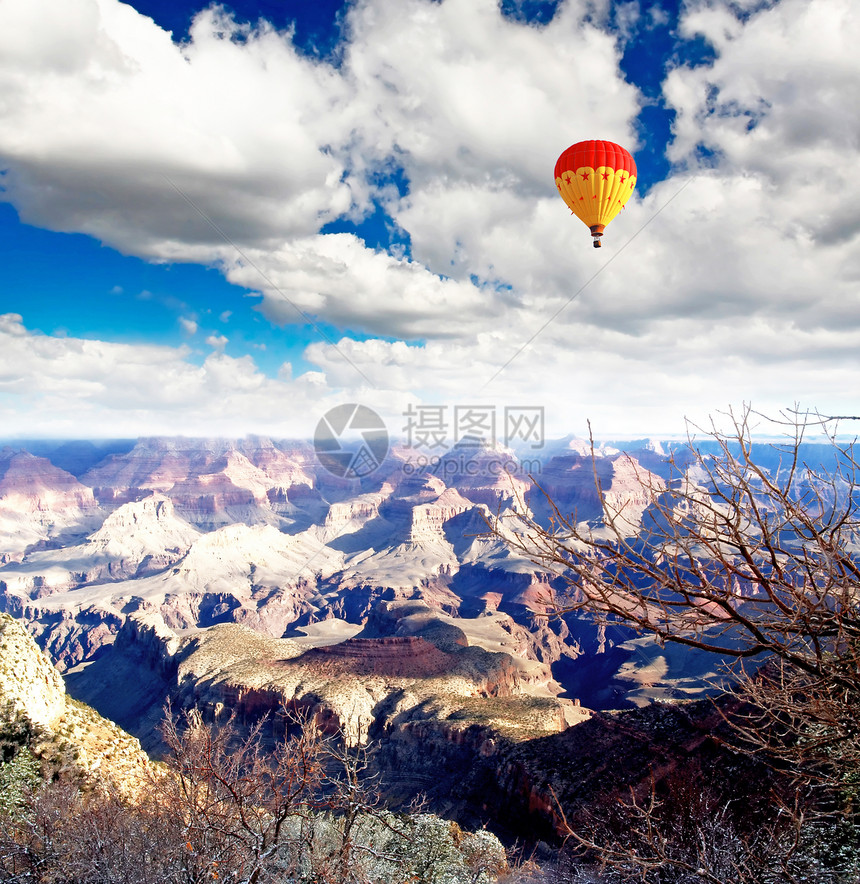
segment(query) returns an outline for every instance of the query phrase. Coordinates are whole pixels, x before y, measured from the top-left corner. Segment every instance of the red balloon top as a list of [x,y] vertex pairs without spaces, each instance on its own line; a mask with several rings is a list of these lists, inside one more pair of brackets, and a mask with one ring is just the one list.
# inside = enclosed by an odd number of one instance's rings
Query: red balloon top
[[617,171],[624,170],[637,177],[636,164],[631,154],[624,148],[619,145],[609,141],[597,140],[590,140],[577,143],[566,149],[559,158],[555,167],[555,178],[560,177],[563,172],[584,167],[598,168],[602,166],[611,168]]

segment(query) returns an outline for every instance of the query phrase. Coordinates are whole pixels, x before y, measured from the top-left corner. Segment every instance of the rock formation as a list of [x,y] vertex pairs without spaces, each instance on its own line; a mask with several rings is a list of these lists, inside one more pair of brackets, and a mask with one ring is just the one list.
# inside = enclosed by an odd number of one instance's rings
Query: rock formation
[[[500,508],[530,506],[539,518],[547,516],[545,499],[529,478],[514,470],[511,452],[482,446],[457,447],[426,469],[418,469],[396,448],[378,471],[359,482],[331,477],[315,460],[311,445],[250,438],[242,440],[147,439],[116,448],[76,479],[40,457],[7,451],[0,460],[0,526],[5,515],[16,528],[0,548],[0,608],[22,618],[61,670],[94,661],[111,647],[131,615],[157,615],[177,633],[234,622],[276,639],[330,619],[366,629],[384,604],[420,602],[440,617],[484,624],[485,649],[499,649],[518,662],[520,683],[575,699],[594,673],[609,682],[629,663],[629,654],[603,655],[600,668],[593,665],[593,656],[630,638],[610,636],[609,644],[591,641],[596,627],[590,620],[548,621],[548,601],[564,584],[487,533],[487,516]],[[599,509],[592,459],[570,448],[540,466],[539,481],[564,510],[591,518]],[[634,457],[607,450],[595,460],[604,496],[636,525],[644,502],[637,480],[645,471]],[[664,689],[636,670],[631,679],[619,678],[604,702],[616,703],[623,690],[644,700]]]
[[28,549],[53,542],[60,543],[62,539],[95,527],[100,513],[92,490],[70,474],[56,467],[47,460],[22,451],[5,448],[0,453],[0,563],[13,562],[21,559]]
[[[170,629],[156,612],[136,612],[127,619],[110,651],[68,679],[71,691],[135,732],[150,728],[168,699],[177,707],[199,707],[214,720],[232,712],[245,722],[265,714],[276,718],[285,708],[309,711],[327,728],[339,730],[355,743],[417,716],[429,703],[453,716],[461,729],[476,721],[499,720],[512,729],[519,727],[517,709],[531,710],[536,702],[543,710],[541,723],[529,723],[528,730],[546,733],[566,727],[566,715],[574,715],[574,704],[554,698],[558,690],[547,667],[518,660],[505,650],[503,629],[494,638],[491,624],[482,625],[482,633],[471,636],[423,605],[394,606],[387,616],[374,621],[375,628],[339,642],[316,638],[327,633],[311,628],[288,639],[275,639],[238,624],[227,623],[181,635]],[[139,702],[129,702],[121,687],[132,671],[137,673]]]
[[72,699],[66,694],[62,677],[45,657],[22,624],[7,614],[0,614],[0,727],[23,722],[32,727],[32,749],[50,776],[65,775],[89,783],[111,781],[123,792],[132,796],[145,780],[150,769],[150,763],[137,740],[84,704]]
[[143,500],[123,505],[107,516],[103,524],[82,543],[56,549],[34,551],[18,566],[5,569],[2,576],[8,591],[33,599],[82,586],[146,576],[166,569],[186,554],[199,532],[174,514],[173,503],[161,493]]

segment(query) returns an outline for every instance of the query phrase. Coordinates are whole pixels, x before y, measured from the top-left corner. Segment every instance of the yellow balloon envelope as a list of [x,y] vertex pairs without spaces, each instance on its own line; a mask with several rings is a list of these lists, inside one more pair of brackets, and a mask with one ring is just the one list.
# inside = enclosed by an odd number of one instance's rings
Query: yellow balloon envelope
[[590,228],[595,249],[601,246],[600,238],[606,226],[622,209],[632,194],[636,182],[637,172],[635,161],[628,151],[614,142],[591,140],[574,144],[562,153],[555,166],[555,181],[560,194],[573,213]]

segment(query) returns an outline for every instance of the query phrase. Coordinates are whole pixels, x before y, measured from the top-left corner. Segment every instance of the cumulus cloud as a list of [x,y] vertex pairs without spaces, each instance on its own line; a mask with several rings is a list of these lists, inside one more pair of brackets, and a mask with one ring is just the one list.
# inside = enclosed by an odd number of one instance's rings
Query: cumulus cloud
[[131,253],[158,258],[186,244],[222,242],[222,234],[244,244],[317,231],[320,224],[350,208],[350,187],[341,181],[344,164],[324,148],[330,141],[344,142],[351,125],[335,110],[346,100],[341,78],[327,65],[300,57],[287,37],[265,27],[234,41],[240,29],[216,7],[198,14],[188,43],[178,46],[149,19],[117,0],[9,0],[0,11],[0,84],[4,93],[4,118],[13,125],[0,144],[8,168],[6,197],[17,205],[26,221],[54,229],[83,231]]
[[[140,413],[153,418],[175,398],[203,425],[207,407],[224,397],[235,406],[229,418],[267,419],[260,403],[271,394],[302,405],[342,393],[397,415],[412,401],[452,401],[465,394],[497,403],[536,401],[581,429],[587,416],[608,432],[676,426],[681,417],[746,399],[773,410],[799,400],[840,412],[854,396],[859,348],[860,188],[852,174],[860,155],[852,96],[860,79],[860,21],[849,0],[786,0],[773,4],[694,0],[684,5],[678,39],[705,39],[714,47],[713,63],[672,69],[664,81],[664,99],[676,114],[669,154],[674,173],[631,201],[607,232],[605,250],[591,250],[586,230],[557,198],[550,174],[557,153],[579,138],[606,137],[636,147],[635,122],[642,98],[619,71],[620,42],[585,1],[569,0],[546,26],[534,27],[503,17],[495,0],[360,0],[349,7],[341,66],[297,54],[287,34],[237,25],[215,8],[199,14],[187,43],[177,45],[151,21],[115,0],[6,0],[0,7],[0,140],[5,196],[31,224],[91,234],[133,255],[217,265],[230,281],[262,293],[258,310],[274,324],[328,328],[304,355],[317,371],[268,379],[250,362],[227,358],[223,336],[210,335],[213,352],[200,367],[182,350],[128,351],[133,366],[151,357],[163,388]],[[114,382],[100,377],[124,356],[104,342],[40,338],[7,318],[3,338],[53,353],[71,374],[28,375],[43,403],[64,387],[89,407],[123,407]],[[371,249],[353,234],[321,232],[330,219],[360,218],[376,200],[409,239],[411,257]],[[618,7],[629,29],[665,21],[665,14],[630,3]],[[6,392],[23,395],[14,362],[4,355]]]
[[677,113],[671,159],[692,166],[701,147],[717,156],[718,167],[726,177],[754,177],[768,193],[768,214],[785,239],[810,239],[817,245],[845,243],[860,235],[860,210],[854,166],[860,152],[856,120],[846,104],[860,79],[860,61],[855,50],[860,34],[860,17],[849,0],[785,0],[741,22],[726,4],[693,5],[681,23],[685,33],[704,36],[718,52],[712,66],[691,70],[681,67],[668,76],[664,92]]
[[[63,16],[49,15],[55,0],[9,0],[1,14],[24,28],[0,28],[0,49],[9,49],[8,63],[0,66],[0,83],[11,96],[5,110],[9,134],[0,144],[9,169],[6,196],[29,222],[57,229],[82,230],[126,251],[160,260],[222,261],[235,279],[265,290],[264,312],[278,322],[303,321],[288,302],[318,318],[380,334],[449,336],[469,327],[487,293],[471,285],[470,270],[444,253],[449,240],[476,226],[491,225],[502,201],[521,190],[514,216],[518,221],[530,195],[554,193],[545,154],[568,145],[573,114],[578,133],[594,130],[630,142],[637,92],[617,74],[618,53],[613,38],[584,20],[585,4],[570,2],[541,30],[502,17],[495,0],[451,0],[439,5],[420,0],[365,0],[350,9],[349,42],[341,69],[297,54],[287,34],[239,26],[215,8],[198,15],[187,43],[179,47],[150,20],[115,0],[68,0]],[[411,225],[414,263],[375,253],[353,238],[317,236],[326,220],[364,207],[372,193]],[[389,185],[374,188],[380,172],[397,165],[411,184],[403,201]],[[431,218],[446,199],[451,207],[435,228]],[[245,252],[255,255],[256,268],[242,272]],[[64,21],[75,9],[75,26],[66,31]],[[454,207],[469,197],[473,197],[465,214]],[[72,44],[55,58],[55,44]]]
[[[557,198],[551,172],[555,157],[573,141],[600,135],[635,147],[633,123],[640,106],[637,91],[618,73],[619,51],[615,37],[588,21],[586,3],[566,2],[548,25],[538,28],[504,18],[495,0],[447,0],[439,5],[420,0],[376,0],[358,5],[350,20],[353,39],[348,58],[351,72],[386,126],[383,132],[411,183],[408,195],[388,201],[388,208],[399,225],[410,233],[413,255],[434,272],[468,280],[471,271],[462,260],[460,244],[478,230],[496,227],[500,216],[523,229],[528,219],[530,201],[541,196]],[[484,264],[476,269],[483,280],[487,268]]]
[[349,70],[361,98],[377,108],[390,143],[394,145],[416,192],[430,182],[437,186],[447,178],[491,189],[510,189],[513,183],[533,193],[555,192],[544,152],[567,148],[573,130],[584,134],[599,129],[609,138],[631,142],[633,118],[638,110],[637,91],[618,74],[619,51],[613,36],[585,21],[588,8],[584,2],[566,2],[548,25],[538,28],[502,17],[496,0],[447,0],[443,3],[429,3],[424,0],[375,0],[358,4],[350,18]]
[[206,344],[219,352],[224,350],[229,341],[227,337],[223,335],[212,334],[206,337]]
[[56,229],[83,231],[130,252],[151,257],[180,258],[183,245],[220,243],[224,235],[242,245],[267,244],[287,237],[316,233],[325,221],[365,204],[370,186],[364,175],[396,160],[402,163],[416,193],[428,182],[451,176],[494,189],[520,184],[535,192],[550,189],[543,156],[543,145],[567,146],[572,112],[583,132],[599,126],[607,136],[630,140],[637,105],[635,89],[618,77],[614,38],[583,22],[584,6],[568,2],[548,26],[539,30],[501,17],[495,0],[451,0],[439,5],[420,0],[363,0],[349,12],[349,47],[341,70],[298,54],[286,33],[237,24],[216,6],[198,14],[186,44],[178,45],[149,19],[116,0],[67,0],[58,14],[56,0],[6,0],[2,12],[0,81],[5,94],[4,116],[13,126],[0,145],[8,164],[7,195],[31,222]]
[[481,289],[470,283],[437,276],[418,263],[370,250],[353,234],[331,234],[293,240],[275,251],[248,250],[240,257],[225,249],[221,260],[229,280],[241,286],[260,288],[265,298],[259,308],[273,322],[280,324],[319,320],[377,334],[410,337],[459,335],[476,322],[485,320],[487,301]]
[[178,321],[184,333],[190,336],[196,334],[199,327],[198,322],[192,318],[186,317],[180,317]]
[[[816,334],[789,320],[777,325],[758,319],[745,323],[742,332],[729,325],[715,329],[694,319],[676,319],[635,337],[611,329],[551,324],[535,342],[521,350],[527,334],[489,332],[467,347],[455,341],[435,341],[415,346],[399,342],[339,340],[336,348],[326,344],[312,345],[305,356],[322,368],[330,384],[339,388],[355,385],[354,365],[372,383],[358,392],[395,426],[410,402],[448,406],[486,405],[501,415],[506,407],[529,405],[544,408],[548,432],[559,436],[572,431],[585,433],[588,420],[598,434],[682,432],[684,417],[706,424],[708,415],[751,398],[759,409],[773,413],[797,401],[836,413],[855,397],[860,331],[853,329]],[[796,355],[788,366],[783,356],[786,348]],[[752,398],[750,378],[756,378]]]
[[235,359],[217,351],[197,366],[187,348],[122,344],[68,337],[60,338],[32,332],[25,327],[19,314],[0,315],[0,434],[5,437],[44,433],[48,435],[78,434],[114,436],[137,435],[148,429],[154,434],[219,435],[244,435],[251,427],[278,437],[309,436],[316,420],[336,399],[318,372],[285,381],[270,379],[261,373],[249,357]]

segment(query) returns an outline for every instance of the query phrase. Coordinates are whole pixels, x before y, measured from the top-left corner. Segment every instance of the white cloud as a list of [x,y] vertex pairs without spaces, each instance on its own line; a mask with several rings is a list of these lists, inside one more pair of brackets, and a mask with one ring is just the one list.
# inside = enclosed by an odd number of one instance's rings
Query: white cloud
[[[717,328],[691,318],[664,322],[646,334],[635,337],[582,324],[551,324],[536,341],[518,353],[528,339],[527,328],[520,334],[491,332],[481,336],[468,349],[453,341],[433,341],[422,345],[341,339],[336,349],[326,344],[313,345],[305,356],[322,368],[331,386],[339,388],[355,384],[354,365],[375,385],[360,391],[363,400],[377,408],[395,427],[410,401],[443,406],[489,404],[500,414],[506,406],[536,405],[545,407],[549,433],[559,435],[572,431],[585,432],[588,419],[599,434],[683,432],[683,416],[705,423],[707,415],[747,400],[771,414],[798,401],[836,414],[855,398],[856,378],[860,363],[860,331],[852,330],[812,333],[789,320],[778,326],[758,319],[746,323],[742,333],[730,325]],[[790,366],[783,360],[786,348],[795,355]]]
[[[670,72],[664,94],[675,111],[674,175],[633,200],[607,231],[605,249],[592,250],[586,230],[556,197],[551,176],[556,154],[576,139],[605,136],[635,147],[633,125],[640,97],[620,73],[616,36],[584,19],[585,4],[571,0],[545,28],[505,20],[495,0],[361,0],[350,7],[342,68],[299,56],[285,34],[243,31],[212,10],[199,16],[188,44],[177,46],[149,20],[114,0],[5,0],[0,7],[0,148],[10,200],[30,223],[92,234],[135,255],[218,265],[231,281],[263,293],[259,309],[271,322],[348,329],[377,337],[316,342],[304,356],[321,371],[267,379],[251,363],[214,352],[198,367],[183,350],[131,348],[126,355],[136,371],[150,358],[156,367],[133,408],[117,391],[127,373],[115,344],[34,336],[8,318],[1,333],[34,349],[25,376],[4,351],[4,389],[24,403],[27,382],[42,404],[25,413],[47,421],[47,401],[71,421],[76,400],[89,409],[119,408],[122,421],[162,420],[177,401],[194,426],[224,421],[267,422],[266,396],[283,397],[292,415],[334,395],[354,396],[396,417],[409,402],[479,400],[544,404],[563,422],[618,432],[678,427],[681,418],[746,400],[771,410],[799,401],[842,412],[855,396],[860,346],[860,188],[852,174],[860,154],[855,117],[860,21],[849,0],[785,0],[739,18],[736,2],[688,2],[679,31],[713,43],[714,64]],[[364,210],[371,195],[380,199],[411,240],[413,260],[374,251],[350,234],[319,234],[326,220]],[[390,185],[374,192],[375,173],[401,166],[410,188],[403,198]],[[227,339],[212,333],[209,344],[222,351]],[[515,355],[512,365],[485,387],[501,366]],[[631,28],[638,7],[625,6]]]
[[[618,31],[621,40],[627,42],[635,35],[641,20],[642,14],[640,7],[639,0],[628,0],[628,2],[621,2],[616,5],[614,11],[615,26]],[[656,21],[652,13],[649,17],[649,21]],[[658,15],[656,20],[660,20]]]
[[693,8],[682,23],[686,33],[705,35],[719,53],[712,67],[676,70],[668,77],[664,91],[677,112],[672,159],[693,163],[697,144],[718,153],[720,170],[727,176],[751,176],[767,189],[773,223],[780,226],[785,237],[808,236],[822,244],[847,241],[860,233],[860,208],[854,166],[860,151],[854,108],[860,76],[860,58],[855,51],[860,35],[860,16],[850,0],[784,0],[741,24],[728,8],[718,3]]
[[319,415],[338,400],[316,373],[283,382],[262,375],[249,357],[234,359],[222,353],[213,353],[200,365],[193,364],[188,348],[120,344],[76,338],[59,338],[30,332],[17,314],[0,315],[0,436],[41,434],[59,437],[67,433],[114,437],[147,433],[174,435],[243,435],[251,429],[283,438],[310,435]]
[[206,344],[217,351],[222,352],[225,348],[230,339],[223,335],[212,334],[206,337]]
[[179,47],[149,19],[115,0],[7,0],[0,10],[0,83],[4,96],[3,117],[11,126],[0,140],[0,150],[8,167],[7,196],[29,222],[54,229],[83,231],[131,253],[163,258],[170,245],[219,242],[222,234],[242,243],[265,242],[271,238],[315,232],[321,223],[350,207],[350,188],[341,182],[342,162],[325,150],[325,143],[345,141],[350,123],[334,110],[345,102],[344,86],[332,68],[297,56],[287,36],[268,30],[249,34],[246,42],[233,42],[236,27],[214,9],[198,14],[189,44]]
[[190,336],[196,334],[199,327],[198,322],[191,318],[185,317],[180,317],[178,321],[184,333]]
[[539,29],[503,18],[495,0],[448,0],[440,4],[420,0],[377,0],[358,5],[351,21],[353,41],[348,57],[349,70],[360,85],[359,92],[382,122],[385,129],[371,128],[368,134],[393,147],[410,181],[410,194],[401,201],[392,200],[388,206],[398,223],[410,233],[414,256],[434,272],[461,277],[455,255],[458,238],[495,224],[500,209],[508,218],[525,219],[524,205],[540,195],[556,197],[551,171],[556,158],[571,142],[592,137],[604,137],[635,145],[632,122],[638,111],[638,95],[618,71],[619,53],[614,36],[584,21],[586,3],[572,2],[562,5],[551,23]]
[[247,250],[244,254],[252,259],[253,265],[226,249],[221,260],[229,280],[243,286],[260,288],[264,295],[260,310],[274,323],[285,324],[307,321],[305,317],[372,333],[410,337],[459,335],[468,327],[486,319],[486,299],[480,290],[471,284],[438,277],[419,264],[368,249],[361,240],[350,234],[331,234],[293,240],[274,251]]
[[671,19],[667,11],[658,4],[652,4],[648,3],[645,11],[648,22],[646,26],[650,29],[661,26],[668,25]]
[[538,193],[555,191],[545,154],[560,153],[569,143],[598,129],[607,137],[630,142],[632,117],[637,113],[637,92],[618,75],[618,49],[613,36],[583,22],[586,3],[565,3],[549,25],[537,29],[502,17],[496,0],[447,0],[443,3],[429,3],[424,0],[375,0],[358,4],[350,20],[351,44],[347,67],[358,85],[359,96],[376,108],[390,143],[395,144],[415,190],[448,177],[491,189],[508,188],[513,184]]
[[180,243],[219,242],[219,234],[170,185],[171,180],[227,235],[244,245],[315,232],[328,217],[345,211],[368,188],[359,173],[394,156],[403,163],[415,191],[448,175],[495,190],[521,184],[533,192],[553,191],[544,151],[561,151],[575,135],[594,131],[629,142],[637,92],[618,75],[614,37],[582,22],[584,7],[571,1],[546,28],[532,28],[503,18],[494,0],[369,0],[356,4],[349,16],[350,43],[342,71],[296,54],[286,35],[239,27],[214,10],[199,13],[187,44],[178,47],[152,21],[115,0],[65,0],[62,15],[52,15],[57,0],[6,0],[2,12],[0,81],[9,93],[3,115],[17,126],[3,139],[2,150],[11,162],[11,198],[40,224],[89,232],[137,253],[173,258]]

